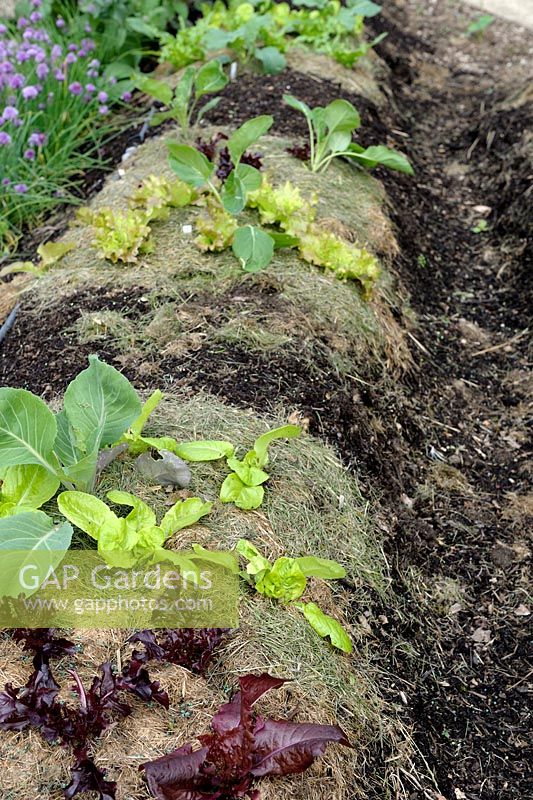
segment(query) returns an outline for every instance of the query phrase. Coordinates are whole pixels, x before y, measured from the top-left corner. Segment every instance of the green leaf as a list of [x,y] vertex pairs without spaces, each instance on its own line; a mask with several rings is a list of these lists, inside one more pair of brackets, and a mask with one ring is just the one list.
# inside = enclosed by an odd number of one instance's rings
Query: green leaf
[[106,531],[119,533],[121,526],[118,518],[104,502],[94,496],[78,491],[68,491],[60,494],[57,499],[57,504],[60,511],[70,522],[93,538],[98,541],[102,532]]
[[305,590],[307,581],[305,576],[294,558],[282,557],[277,559],[272,568],[265,573],[256,583],[256,588],[258,592],[265,595],[279,600],[283,602],[290,602],[299,598]]
[[40,550],[63,551],[69,548],[73,532],[71,526],[67,523],[58,526],[54,524],[53,520],[41,511],[20,513],[14,517],[0,519],[0,550],[14,550],[23,551]]
[[270,478],[267,473],[255,466],[247,464],[235,458],[230,457],[226,460],[228,465],[238,476],[244,485],[251,487],[255,487],[260,485]]
[[380,164],[392,170],[398,171],[410,175],[414,175],[414,171],[408,159],[402,154],[398,152],[381,145],[368,147],[361,152],[350,149],[350,156],[361,161],[362,164],[370,168]]
[[281,232],[269,231],[269,235],[270,235],[274,242],[274,249],[289,248],[293,248],[299,246],[299,239],[296,237],[286,233]]
[[292,95],[288,94],[284,94],[283,99],[285,103],[294,109],[304,114],[306,118],[311,119],[312,113],[311,109],[305,102],[301,101]]
[[350,145],[352,131],[359,127],[361,123],[359,114],[352,104],[342,99],[338,99],[333,101],[324,108],[323,120],[327,128],[329,133],[327,142],[329,149],[333,152],[345,150]]
[[107,497],[113,504],[131,506],[133,510],[127,515],[127,520],[139,530],[142,528],[150,528],[156,526],[157,521],[155,513],[150,508],[142,499],[131,493],[118,490],[112,490],[107,493]]
[[262,486],[248,487],[242,482],[236,473],[232,473],[227,476],[222,485],[220,492],[220,500],[225,503],[232,502],[239,508],[245,510],[249,510],[257,508],[261,505],[264,497],[264,490]]
[[218,460],[223,457],[231,457],[234,451],[234,447],[230,442],[214,440],[198,440],[198,441],[179,443],[175,449],[175,454],[186,461],[198,462]]
[[67,253],[73,250],[77,245],[73,242],[50,242],[41,245],[37,248],[37,252],[41,259],[41,263],[39,266],[45,269],[62,259]]
[[287,64],[286,58],[277,47],[271,46],[258,48],[254,51],[254,55],[257,60],[261,62],[264,73],[274,75],[272,74],[277,74],[284,70]]
[[353,646],[349,636],[341,624],[336,620],[330,616],[325,614],[315,603],[296,603],[297,608],[302,611],[305,617],[315,631],[323,638],[329,637],[332,645],[346,653],[352,653]]
[[189,66],[184,71],[175,89],[174,98],[172,105],[175,113],[182,125],[187,125],[189,106],[192,96],[195,74],[195,67]]
[[259,466],[265,466],[268,462],[268,448],[272,441],[283,438],[295,438],[300,436],[301,432],[301,428],[297,425],[289,424],[269,431],[256,439],[254,443],[253,453]]
[[195,89],[196,98],[199,98],[206,94],[215,93],[220,91],[228,84],[228,78],[225,73],[219,60],[212,60],[203,65],[199,70],[196,76]]
[[[34,564],[35,560],[34,552],[39,550],[38,567],[43,580],[47,577],[50,569],[54,570],[59,565],[70,545],[73,532],[71,525],[66,522],[57,526],[44,512],[34,511],[19,514],[15,516],[0,519],[0,549],[2,561],[2,578],[0,588],[0,596],[18,597],[21,591],[20,580],[20,572],[26,564]],[[31,594],[32,590],[24,590],[25,595]]]
[[157,100],[165,105],[171,105],[173,94],[172,88],[166,83],[140,74],[135,77],[135,86],[141,91]]
[[59,488],[60,479],[40,465],[31,464],[12,466],[7,468],[0,473],[1,486],[0,501],[0,517],[5,515],[1,511],[4,504],[12,505],[11,514],[18,513],[22,510],[26,511],[39,509],[42,505],[53,497]]
[[138,396],[127,378],[111,366],[100,361],[97,356],[91,355],[89,359],[89,367],[77,376],[66,389],[64,397],[64,408],[75,438],[77,448],[86,455],[94,454],[95,450],[114,443],[137,418],[141,410],[141,406]]
[[216,107],[220,102],[222,98],[220,97],[213,97],[208,101],[204,104],[198,112],[196,118],[196,124],[200,122],[204,115],[210,110]]
[[233,169],[224,184],[221,192],[221,196],[224,208],[232,215],[237,215],[243,210],[246,204],[246,188],[243,182],[237,175]]
[[313,556],[299,557],[295,560],[306,577],[317,577],[325,580],[330,579],[339,579],[345,577],[346,571],[342,565],[337,562],[332,560],[324,559]]
[[274,242],[271,236],[267,234],[260,229],[251,225],[247,225],[237,229],[234,235],[232,247],[234,254],[239,260],[244,270],[248,272],[256,272],[267,266],[272,260],[274,249]]
[[143,405],[140,414],[130,427],[131,434],[141,434],[147,422],[149,417],[161,402],[163,398],[163,393],[159,390],[155,390]]
[[190,185],[196,187],[200,187],[210,180],[214,171],[214,166],[204,155],[194,148],[189,146],[175,143],[168,143],[167,145],[169,152],[169,162],[172,169],[180,178]]
[[227,569],[233,574],[237,574],[239,570],[237,561],[232,552],[214,552],[210,551],[195,542],[192,546],[192,549],[198,559],[219,565]]
[[140,18],[131,16],[126,18],[126,27],[129,29],[150,39],[156,40],[159,36],[160,32],[158,28],[147,23]]
[[247,573],[252,576],[271,568],[270,563],[249,540],[244,539],[240,539],[235,548],[238,553],[249,562],[247,566]]
[[262,176],[258,169],[250,165],[244,164],[239,164],[235,170],[235,174],[237,175],[244,185],[247,193],[250,192],[255,191],[260,188],[262,181]]
[[55,416],[40,398],[23,389],[1,388],[0,393],[0,467],[24,464],[39,464],[55,474],[58,464],[53,452],[53,447],[57,432],[57,426]]
[[74,433],[70,425],[65,411],[63,410],[56,414],[57,433],[54,445],[54,451],[63,465],[70,466],[78,462],[82,456],[76,445]]
[[236,167],[239,163],[241,158],[245,151],[270,129],[275,119],[270,115],[261,115],[247,121],[234,132],[227,141],[227,146],[233,162]]
[[193,525],[210,512],[212,507],[212,503],[203,501],[197,497],[193,497],[182,501],[178,501],[164,516],[160,526],[167,537],[186,527]]

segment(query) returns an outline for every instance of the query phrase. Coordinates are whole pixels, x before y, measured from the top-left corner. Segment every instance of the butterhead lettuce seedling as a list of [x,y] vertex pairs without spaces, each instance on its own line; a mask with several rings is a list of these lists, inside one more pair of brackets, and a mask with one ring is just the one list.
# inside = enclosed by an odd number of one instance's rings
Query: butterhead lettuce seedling
[[[91,495],[82,492],[68,491],[59,495],[57,502],[60,511],[67,519],[98,542],[98,549],[106,559],[118,566],[130,566],[146,552],[155,553],[162,550],[164,542],[177,531],[194,524],[202,517],[210,512],[213,504],[194,497],[178,501],[166,513],[158,526],[155,514],[151,508],[138,497],[128,492],[113,490],[107,493],[108,499],[115,504],[131,506],[133,510],[124,518],[118,517],[105,502]],[[164,556],[168,558],[168,551],[164,551]]]
[[248,452],[242,460],[232,457],[227,458],[226,463],[233,471],[223,482],[220,492],[220,500],[225,503],[232,502],[239,508],[246,510],[258,508],[262,503],[264,496],[264,489],[262,485],[268,480],[269,476],[263,469],[269,462],[268,448],[272,441],[283,438],[293,438],[299,436],[302,429],[296,425],[286,425],[267,432],[255,440],[253,449]]
[[347,633],[339,622],[325,613],[314,603],[297,602],[306,589],[308,576],[327,580],[343,578],[346,574],[345,569],[337,562],[312,556],[307,556],[298,558],[280,557],[272,565],[249,540],[242,539],[237,543],[236,550],[248,562],[245,573],[241,573],[242,577],[260,593],[286,604],[292,604],[301,611],[313,629],[323,638],[329,638],[333,646],[347,653],[352,652],[352,643]]

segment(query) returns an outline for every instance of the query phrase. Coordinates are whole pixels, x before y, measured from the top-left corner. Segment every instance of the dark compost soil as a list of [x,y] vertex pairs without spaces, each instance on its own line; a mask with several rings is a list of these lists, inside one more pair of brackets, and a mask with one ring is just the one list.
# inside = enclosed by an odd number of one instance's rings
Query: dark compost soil
[[[487,42],[475,44],[453,37],[458,22],[452,11],[420,12],[418,4],[393,3],[371,24],[390,34],[378,49],[391,71],[396,106],[384,112],[330,83],[291,72],[268,78],[248,76],[227,87],[210,123],[241,122],[253,113],[274,113],[279,134],[304,136],[303,118],[282,105],[281,94],[288,91],[311,104],[324,104],[341,94],[356,103],[363,117],[362,141],[395,144],[410,155],[416,169],[416,179],[380,171],[390,197],[401,250],[395,268],[416,312],[415,371],[394,384],[370,372],[360,372],[366,383],[350,383],[332,370],[317,342],[281,348],[274,354],[259,354],[226,344],[206,343],[192,353],[159,360],[153,372],[124,369],[141,387],[164,382],[195,390],[203,387],[237,405],[263,409],[274,401],[304,413],[312,430],[326,436],[357,470],[383,521],[398,607],[386,606],[378,599],[365,614],[385,667],[397,679],[382,690],[412,730],[418,750],[413,769],[403,771],[399,777],[410,800],[519,800],[531,795],[527,761],[530,738],[527,575],[532,505],[524,500],[530,487],[531,459],[525,436],[531,380],[528,376],[528,292],[531,287],[530,223],[525,212],[531,193],[531,164],[522,146],[523,130],[532,121],[527,106],[507,108],[501,101],[518,80],[515,69],[524,35],[499,22]],[[45,394],[60,393],[97,346],[81,346],[65,332],[85,309],[117,308],[136,318],[136,302],[125,295],[91,292],[65,308],[64,318],[44,314],[39,322],[24,313],[0,348],[0,384],[22,385]],[[368,764],[368,797],[382,800],[386,753],[377,745]],[[487,214],[489,233],[476,235],[470,228]],[[98,352],[111,363],[118,355],[107,342]],[[496,73],[502,89],[493,91]]]

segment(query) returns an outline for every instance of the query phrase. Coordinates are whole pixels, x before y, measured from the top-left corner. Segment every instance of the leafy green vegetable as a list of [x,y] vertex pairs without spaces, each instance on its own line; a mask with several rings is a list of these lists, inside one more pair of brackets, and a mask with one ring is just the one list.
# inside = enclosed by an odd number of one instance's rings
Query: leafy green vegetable
[[109,500],[115,504],[133,507],[126,518],[119,517],[100,499],[82,492],[68,491],[60,494],[57,501],[59,509],[66,518],[98,542],[98,549],[105,557],[110,556],[114,563],[126,566],[135,562],[144,552],[161,549],[166,539],[183,528],[194,524],[211,511],[212,503],[207,503],[198,498],[190,498],[176,502],[164,516],[161,523],[157,525],[156,515],[141,499],[127,492],[114,490],[107,493]]
[[361,124],[360,116],[352,104],[342,99],[334,100],[325,107],[310,108],[307,104],[286,93],[283,97],[286,104],[303,114],[307,122],[309,133],[309,162],[312,172],[320,172],[325,170],[335,157],[353,158],[363,166],[370,168],[381,165],[413,176],[414,172],[407,158],[400,153],[383,146],[373,146],[366,149],[352,142],[352,134]]
[[0,270],[0,278],[4,277],[10,274],[21,273],[29,273],[39,275],[45,272],[51,266],[58,262],[69,252],[73,250],[76,246],[74,242],[49,242],[41,245],[37,248],[37,253],[40,257],[40,261],[36,264],[32,262],[15,262],[5,267]]
[[233,238],[232,248],[235,255],[238,259],[246,272],[256,272],[267,266],[272,260],[274,249],[274,242],[271,236],[255,226],[247,225],[237,229]]
[[192,133],[191,129],[197,125],[208,110],[216,106],[220,99],[214,97],[199,107],[200,100],[207,95],[212,95],[221,91],[228,84],[228,79],[219,60],[214,60],[208,62],[197,69],[191,66],[186,69],[179,81],[174,92],[166,82],[150,78],[143,74],[139,74],[136,78],[136,84],[139,89],[170,108],[166,111],[157,113],[152,117],[151,124],[158,125],[168,119],[175,119],[185,137],[190,137]]
[[0,473],[0,518],[38,509],[55,495],[60,485],[60,479],[40,465],[32,464],[25,464],[5,468]]
[[[68,387],[65,393],[63,410],[54,415],[41,399],[25,390],[6,388],[0,389],[0,469],[22,465],[38,465],[68,488],[77,487],[85,491],[92,491],[96,479],[99,454],[102,448],[112,444],[137,419],[142,406],[130,382],[114,368],[102,362],[95,356],[89,356],[89,368],[80,373]],[[34,475],[30,471],[21,473],[32,484]],[[25,490],[23,482],[19,482],[17,494],[23,494]]]
[[221,487],[220,498],[222,502],[234,502],[236,506],[244,510],[254,509],[260,506],[264,498],[264,489],[262,485],[270,476],[261,468],[269,462],[268,447],[272,441],[282,438],[293,438],[299,436],[301,432],[301,427],[294,425],[285,425],[270,431],[257,438],[252,449],[240,460],[234,457],[227,458],[227,464],[233,471],[226,478]]
[[77,220],[92,226],[94,234],[93,246],[98,248],[104,257],[114,263],[121,261],[125,263],[133,263],[137,261],[140,254],[149,250],[152,246],[150,222],[152,217],[147,211],[138,209],[131,209],[124,211],[115,211],[110,208],[103,208],[93,212],[86,208],[77,210]]
[[279,557],[272,566],[262,555],[252,543],[245,539],[240,539],[236,546],[236,551],[249,563],[243,576],[261,594],[287,604],[293,603],[304,615],[315,631],[323,638],[329,637],[333,646],[347,653],[352,651],[352,644],[348,635],[338,621],[323,613],[315,603],[295,602],[304,594],[307,584],[307,577],[317,577],[325,580],[343,578],[346,573],[343,567],[335,561],[309,556],[299,558]]
[[382,39],[383,35],[370,43],[363,40],[363,21],[365,16],[371,17],[380,12],[380,6],[368,0],[348,0],[343,5],[337,0],[298,0],[291,4],[269,0],[246,2],[231,0],[227,4],[220,2],[200,5],[201,16],[190,26],[183,26],[174,37],[168,34],[160,35],[161,47],[160,62],[171,62],[176,69],[205,58],[207,53],[224,52],[244,63],[258,61],[265,73],[274,74],[285,68],[285,51],[293,46],[327,54],[350,67]]
[[215,440],[198,440],[190,442],[181,443],[176,446],[175,452],[179,457],[186,461],[197,462],[203,462],[217,460],[223,457],[231,457],[234,451],[234,447],[230,442]]
[[1,593],[3,597],[18,597],[20,593],[20,571],[27,564],[36,561],[32,554],[39,550],[38,566],[42,580],[46,578],[50,569],[54,570],[61,562],[70,545],[73,532],[71,525],[67,522],[58,525],[42,511],[26,512],[0,519],[0,557],[2,561],[2,580]]
[[329,638],[332,645],[346,653],[351,653],[353,649],[352,643],[348,635],[340,623],[331,616],[325,614],[316,604],[312,603],[295,603],[295,606],[302,611],[305,617],[315,631],[323,638]]

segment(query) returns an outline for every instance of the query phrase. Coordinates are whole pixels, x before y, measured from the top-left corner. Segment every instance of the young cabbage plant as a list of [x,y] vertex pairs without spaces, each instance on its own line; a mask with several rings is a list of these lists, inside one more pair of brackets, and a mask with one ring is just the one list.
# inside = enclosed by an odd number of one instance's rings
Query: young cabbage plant
[[[137,559],[148,553],[160,553],[166,540],[176,532],[197,522],[211,510],[213,504],[194,497],[178,501],[166,512],[159,525],[152,509],[139,498],[125,491],[112,490],[106,494],[111,503],[133,507],[127,517],[118,517],[104,501],[83,492],[69,491],[60,494],[57,501],[60,512],[72,523],[98,542],[98,550],[105,559],[117,566],[125,567],[133,565]],[[165,550],[160,557],[177,557]],[[183,557],[188,567],[190,560]]]
[[323,638],[329,638],[333,646],[347,653],[352,652],[352,643],[347,633],[339,622],[325,613],[314,603],[298,602],[306,589],[308,576],[326,580],[345,578],[345,569],[337,562],[312,556],[307,556],[298,558],[280,557],[272,565],[249,540],[242,539],[237,543],[236,550],[248,563],[245,572],[241,573],[242,577],[261,594],[285,604],[292,604],[301,611],[313,629]]
[[241,163],[244,153],[273,125],[273,116],[263,115],[247,121],[227,139],[226,146],[233,166],[223,181],[216,177],[216,164],[197,149],[187,145],[176,143],[168,143],[170,165],[179,178],[195,188],[207,190],[211,194],[213,202],[207,204],[208,222],[200,222],[199,247],[209,250],[223,249],[231,244],[234,254],[246,271],[255,272],[270,264],[276,243],[275,238],[255,226],[249,225],[238,227],[232,218],[244,211],[249,193],[256,191],[261,186],[262,176],[258,169],[250,164]]
[[221,97],[212,97],[200,106],[201,98],[219,93],[228,83],[228,79],[219,60],[211,60],[197,69],[193,65],[186,68],[174,91],[166,82],[142,75],[136,76],[136,85],[142,91],[167,106],[168,110],[156,113],[151,119],[151,125],[157,126],[169,119],[174,119],[179,126],[185,138],[190,138],[192,128],[197,126],[204,115],[220,102]]
[[[92,492],[97,478],[101,451],[114,443],[140,415],[141,403],[132,385],[121,373],[92,354],[89,358],[89,367],[83,371],[70,383],[65,392],[62,410],[54,414],[40,398],[23,389],[0,388],[0,469],[28,465],[38,466],[66,488]],[[32,484],[35,476],[31,471],[24,472],[16,479],[23,482],[15,494],[24,493],[24,487]]]
[[285,103],[305,116],[309,132],[308,158],[310,167],[313,172],[324,172],[334,158],[341,157],[352,159],[363,167],[370,168],[380,165],[413,176],[414,172],[409,160],[402,154],[381,145],[365,148],[351,141],[353,132],[360,127],[361,122],[359,114],[353,105],[344,99],[334,100],[325,107],[318,106],[312,109],[304,102],[286,93],[283,97]]
[[269,462],[268,448],[272,441],[283,438],[294,438],[300,436],[301,428],[296,425],[286,425],[270,431],[257,438],[254,443],[254,447],[240,460],[234,457],[229,457],[226,462],[232,471],[223,482],[220,492],[220,500],[225,503],[233,502],[239,508],[246,510],[258,508],[263,501],[264,495],[263,485],[270,477],[263,469]]

